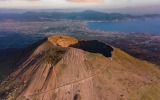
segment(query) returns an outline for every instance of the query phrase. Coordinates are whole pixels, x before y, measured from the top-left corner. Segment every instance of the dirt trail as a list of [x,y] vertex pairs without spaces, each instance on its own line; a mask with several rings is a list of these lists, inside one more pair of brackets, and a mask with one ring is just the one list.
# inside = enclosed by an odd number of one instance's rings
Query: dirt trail
[[75,81],[70,83],[65,84],[56,88],[43,92],[39,93],[40,94],[36,94],[25,96],[28,97],[35,96],[36,95],[40,95],[45,93],[50,92],[55,90],[66,86],[71,84],[80,82],[86,80],[90,78],[92,78],[99,74],[100,73],[106,69],[104,68],[107,68],[105,65],[100,71],[93,75],[80,80]]
[[[47,87],[46,90],[41,91],[40,93],[32,94],[34,92],[31,92],[32,90],[29,92],[28,90],[28,93],[24,93],[25,97],[29,99],[34,98],[36,96],[40,95],[44,95],[44,94],[48,95],[49,92],[54,92],[61,88],[62,89],[63,87],[65,91],[67,91],[64,87],[75,84],[82,83],[90,82],[91,84],[89,85],[91,85],[95,82],[92,82],[93,77],[94,77],[103,71],[107,66],[107,64],[102,64],[102,66],[97,69],[96,67],[94,72],[90,71],[89,73],[87,67],[91,67],[92,66],[88,66],[83,62],[87,59],[86,57],[88,53],[87,53],[82,50],[78,49],[70,48],[70,50],[66,53],[62,59],[57,65],[53,66],[53,68],[50,73],[45,73],[49,75],[46,76],[50,76],[50,78],[46,78],[46,82],[40,87]],[[53,86],[55,88],[50,89],[52,86],[49,88],[48,85],[46,86],[47,83],[52,84],[49,81],[51,77],[54,77],[54,75],[56,79],[54,79],[56,82],[57,86]],[[61,67],[59,63],[63,64],[67,64],[68,66],[64,69],[61,69]],[[63,76],[58,76],[59,73],[61,73],[61,70],[63,70],[66,72],[61,75]],[[62,81],[59,82],[57,81],[57,77]],[[76,75],[80,76],[77,79]],[[42,77],[44,73],[40,75]],[[56,73],[52,75],[51,73],[55,73],[54,72]],[[30,96],[29,93],[31,94]],[[35,80],[34,82],[36,82]],[[92,94],[94,94],[93,92]],[[66,76],[67,75],[69,76]]]
[[[160,92],[160,88],[158,88],[160,80],[159,77],[159,70],[155,68],[153,64],[139,60],[133,57],[118,49],[114,48],[113,57],[112,55],[113,60],[101,53],[90,53],[90,44],[92,45],[91,48],[93,47],[92,40],[86,45],[84,46],[85,42],[81,44],[76,44],[86,48],[83,49],[71,47],[66,47],[70,44],[79,42],[73,38],[64,37],[66,39],[64,44],[63,41],[65,40],[59,42],[58,39],[64,38],[59,36],[57,37],[51,37],[50,42],[46,41],[30,52],[21,60],[19,64],[19,68],[16,70],[7,78],[0,84],[0,97],[10,100],[22,100],[26,99],[33,100],[74,100],[77,98],[84,100],[129,100],[133,99],[136,100],[150,98],[151,100],[155,100],[160,97],[159,92]],[[57,48],[65,49],[66,50],[59,60],[55,60],[57,64],[50,62],[50,58],[54,59],[59,56],[59,53],[55,53],[54,50],[61,50]],[[65,47],[58,46],[56,46],[61,44]],[[104,46],[99,46],[99,48],[103,47]],[[105,50],[101,51],[106,52]]]

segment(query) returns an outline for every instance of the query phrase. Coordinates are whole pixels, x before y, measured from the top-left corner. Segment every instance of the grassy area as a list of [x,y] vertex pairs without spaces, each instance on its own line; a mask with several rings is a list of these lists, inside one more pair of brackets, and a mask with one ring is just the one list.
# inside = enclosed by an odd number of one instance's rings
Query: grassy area
[[66,49],[61,47],[56,47],[52,49],[50,49],[46,51],[40,56],[40,60],[44,61],[45,63],[54,64],[55,64],[62,58],[66,51]]
[[125,63],[125,62],[130,63],[131,63],[136,66],[140,68],[141,69],[148,71],[152,71],[154,73],[159,73],[159,68],[158,70],[159,66],[158,65],[152,64],[146,61],[140,60],[135,58],[124,52],[117,48],[114,48],[114,54],[116,57],[116,59],[120,60]]
[[[89,70],[95,69],[96,68],[100,68],[101,65],[100,62],[98,62],[101,56],[99,53],[87,53],[86,56],[86,58],[84,62],[89,66],[88,69]],[[95,63],[93,63],[94,61]],[[95,62],[95,61],[96,61],[97,62]]]
[[159,100],[160,96],[159,94],[160,92],[160,83],[158,83],[154,84],[143,96],[139,99],[142,100]]

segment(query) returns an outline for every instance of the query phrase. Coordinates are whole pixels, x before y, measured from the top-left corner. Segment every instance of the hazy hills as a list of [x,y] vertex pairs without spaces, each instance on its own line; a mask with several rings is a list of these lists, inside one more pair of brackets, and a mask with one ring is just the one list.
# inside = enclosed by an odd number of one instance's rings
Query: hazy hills
[[24,51],[16,65],[17,69],[11,73],[8,77],[1,82],[0,87],[0,97],[5,99],[12,100],[16,99],[17,100],[29,99],[30,100],[36,99],[37,100],[51,100],[49,99],[58,100],[107,100],[147,100],[157,100],[160,96],[159,94],[160,90],[160,70],[155,67],[155,65],[149,63],[135,58],[118,49],[97,41],[80,41],[72,37],[64,36],[54,36],[45,39],[36,43],[29,47]]
[[118,8],[112,8],[108,7],[96,9],[95,7],[95,10],[93,6],[93,8],[70,8],[66,9],[68,8],[64,9],[12,9],[0,8],[0,13],[24,13],[28,11],[39,12],[69,12],[67,13],[76,12],[81,12],[87,10],[93,10],[101,12],[110,13],[115,13],[130,14],[140,15],[149,14],[160,14],[160,6],[158,3],[157,5],[153,5],[139,6],[134,6]]
[[23,13],[1,13],[0,16],[0,21],[10,20],[17,21],[51,21],[61,19],[78,20],[90,20],[101,21],[105,21],[122,20],[127,20],[138,19],[142,19],[156,17],[160,17],[160,15],[158,14],[139,15],[124,14],[116,13],[107,13],[95,11],[89,10],[85,10],[87,11],[79,12],[71,12],[67,13],[61,12],[34,12],[30,11]]
[[110,13],[114,12],[116,13],[119,12],[117,13],[127,14],[125,13],[130,14],[142,15],[147,14],[160,14],[160,10],[158,9],[160,9],[160,5],[158,4],[156,5],[150,5],[146,6],[148,5],[144,6],[133,6],[122,8],[108,8],[100,10],[99,11]]

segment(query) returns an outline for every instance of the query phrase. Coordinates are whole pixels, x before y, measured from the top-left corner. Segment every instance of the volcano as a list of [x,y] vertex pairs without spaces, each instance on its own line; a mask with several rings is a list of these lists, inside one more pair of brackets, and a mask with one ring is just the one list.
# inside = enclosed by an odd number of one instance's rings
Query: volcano
[[154,66],[157,66],[155,65],[135,58],[117,48],[107,45],[96,40],[84,41],[79,40],[75,38],[67,36],[51,36],[30,46],[23,51],[23,54],[20,59],[16,64],[15,70],[3,80],[0,84],[0,99],[5,100],[69,100],[158,100],[160,97],[160,70]]

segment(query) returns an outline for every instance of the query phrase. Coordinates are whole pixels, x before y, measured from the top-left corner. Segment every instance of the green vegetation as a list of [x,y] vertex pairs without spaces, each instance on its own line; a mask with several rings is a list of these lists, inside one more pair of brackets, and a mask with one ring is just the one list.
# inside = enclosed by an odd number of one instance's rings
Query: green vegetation
[[[101,65],[98,61],[100,57],[100,54],[98,53],[87,53],[86,58],[88,58],[83,61],[86,63],[87,66],[88,64],[87,69],[89,70],[96,69],[94,68],[99,68]],[[97,61],[97,63],[92,63],[96,61]]]
[[7,95],[6,99],[9,100],[13,100],[17,99],[17,96],[21,93],[24,88],[25,88],[26,84],[21,84],[14,89],[14,90],[7,94]]
[[40,60],[44,61],[45,63],[54,64],[55,64],[62,58],[66,51],[66,49],[61,47],[57,47],[50,49],[44,52],[43,53],[40,57]]
[[159,71],[158,66],[157,66],[154,64],[149,63],[145,61],[137,59],[124,52],[117,48],[114,48],[114,55],[116,55],[116,58],[113,59],[117,59],[122,61],[122,62],[126,64],[126,63],[130,63],[135,66],[138,66],[136,67],[142,70],[145,70],[146,72],[159,73]]
[[89,59],[93,61],[97,60],[100,56],[100,54],[98,53],[87,53],[87,59]]
[[159,92],[160,94],[160,86],[159,82],[156,84],[155,84],[152,86],[151,87],[140,99],[141,100],[158,100],[160,97]]
[[104,70],[103,71],[102,73],[110,79],[112,78],[112,74],[111,69],[108,68]]

